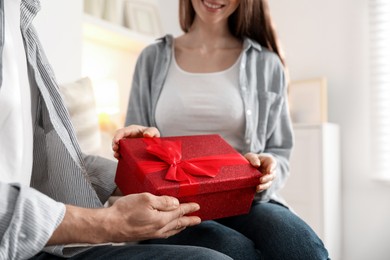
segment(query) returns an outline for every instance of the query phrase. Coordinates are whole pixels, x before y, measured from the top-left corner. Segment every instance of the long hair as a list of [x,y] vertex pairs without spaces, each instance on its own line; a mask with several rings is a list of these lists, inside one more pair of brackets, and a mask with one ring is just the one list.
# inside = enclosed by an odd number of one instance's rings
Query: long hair
[[[234,36],[240,39],[244,39],[246,37],[250,38],[256,41],[261,45],[276,53],[279,57],[283,65],[286,66],[284,56],[270,13],[268,0],[241,0],[240,4],[233,14],[229,18],[228,23],[230,31]],[[190,0],[180,0],[179,5],[179,18],[181,29],[185,32],[189,31],[195,19],[195,11]]]

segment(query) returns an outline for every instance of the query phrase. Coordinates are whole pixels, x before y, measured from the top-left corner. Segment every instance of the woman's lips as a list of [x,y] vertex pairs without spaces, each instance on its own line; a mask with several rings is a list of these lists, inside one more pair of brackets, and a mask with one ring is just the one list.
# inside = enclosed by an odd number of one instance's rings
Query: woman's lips
[[217,10],[222,8],[223,7],[225,6],[220,4],[209,2],[204,0],[202,1],[205,6],[210,9]]

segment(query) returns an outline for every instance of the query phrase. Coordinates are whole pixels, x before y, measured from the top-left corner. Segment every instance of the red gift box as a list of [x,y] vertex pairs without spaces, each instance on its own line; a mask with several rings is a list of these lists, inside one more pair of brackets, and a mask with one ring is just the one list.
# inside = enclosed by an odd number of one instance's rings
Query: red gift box
[[156,195],[168,195],[178,198],[181,203],[188,202],[197,202],[200,206],[200,210],[192,214],[198,216],[203,220],[208,220],[248,213],[255,194],[256,187],[259,183],[260,172],[249,164],[247,160],[218,135],[199,135],[195,136],[166,137],[158,138],[133,138],[120,140],[119,146],[120,157],[115,180],[119,188],[125,195],[144,192],[149,192]]

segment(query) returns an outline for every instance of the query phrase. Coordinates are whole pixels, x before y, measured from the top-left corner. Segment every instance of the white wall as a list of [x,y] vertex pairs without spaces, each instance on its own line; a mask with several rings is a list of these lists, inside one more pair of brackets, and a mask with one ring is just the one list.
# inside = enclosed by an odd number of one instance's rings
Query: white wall
[[181,29],[178,20],[179,22],[179,15],[178,0],[155,0],[158,2],[158,6],[161,19],[162,23],[162,28],[164,32],[164,33],[168,33],[177,36],[181,35],[183,33]]
[[41,0],[41,9],[34,21],[34,24],[37,30],[49,61],[53,68],[55,74],[59,83],[67,83],[79,78],[81,74],[82,40],[82,14],[83,0]]
[[343,246],[343,260],[383,260],[390,259],[390,248],[387,244],[390,240],[390,202],[390,184],[374,180],[369,158],[369,77],[368,12],[369,0],[329,0],[325,1],[315,0],[270,0],[271,10],[285,50],[292,80],[298,80],[321,76],[325,76],[328,80],[329,116],[329,121],[339,124],[341,128],[342,160]]

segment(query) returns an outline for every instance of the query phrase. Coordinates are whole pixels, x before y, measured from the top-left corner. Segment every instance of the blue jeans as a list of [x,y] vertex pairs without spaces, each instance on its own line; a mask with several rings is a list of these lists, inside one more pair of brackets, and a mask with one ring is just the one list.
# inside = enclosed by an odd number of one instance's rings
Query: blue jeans
[[[281,260],[323,260],[328,259],[328,253],[322,242],[314,232],[306,223],[285,207],[273,202],[253,205],[249,214],[211,221],[205,221],[196,226],[188,228],[178,234],[167,239],[157,239],[145,241],[140,245],[134,245],[115,247],[97,247],[76,256],[72,260],[91,259],[97,260],[104,259],[207,259],[230,259],[227,255],[236,260],[244,259]],[[45,253],[41,253],[33,260],[59,259]]]
[[292,260],[325,260],[329,258],[328,253],[322,242],[312,229],[301,219],[285,207],[273,201],[266,203],[254,203],[249,214],[226,218],[213,221],[206,221],[197,226],[185,229],[184,231],[174,236],[167,239],[150,240],[145,243],[158,244],[192,245],[210,248],[223,253],[235,259],[244,259],[283,260],[287,259]]
[[[127,245],[123,246],[99,246],[67,259],[76,260],[90,260],[88,259],[99,260],[142,260],[159,259],[164,260],[168,259],[179,260],[185,259],[192,260],[231,260],[231,258],[223,254],[210,249],[191,246],[161,245]],[[45,253],[41,253],[29,260],[59,260],[64,258],[62,258]]]

